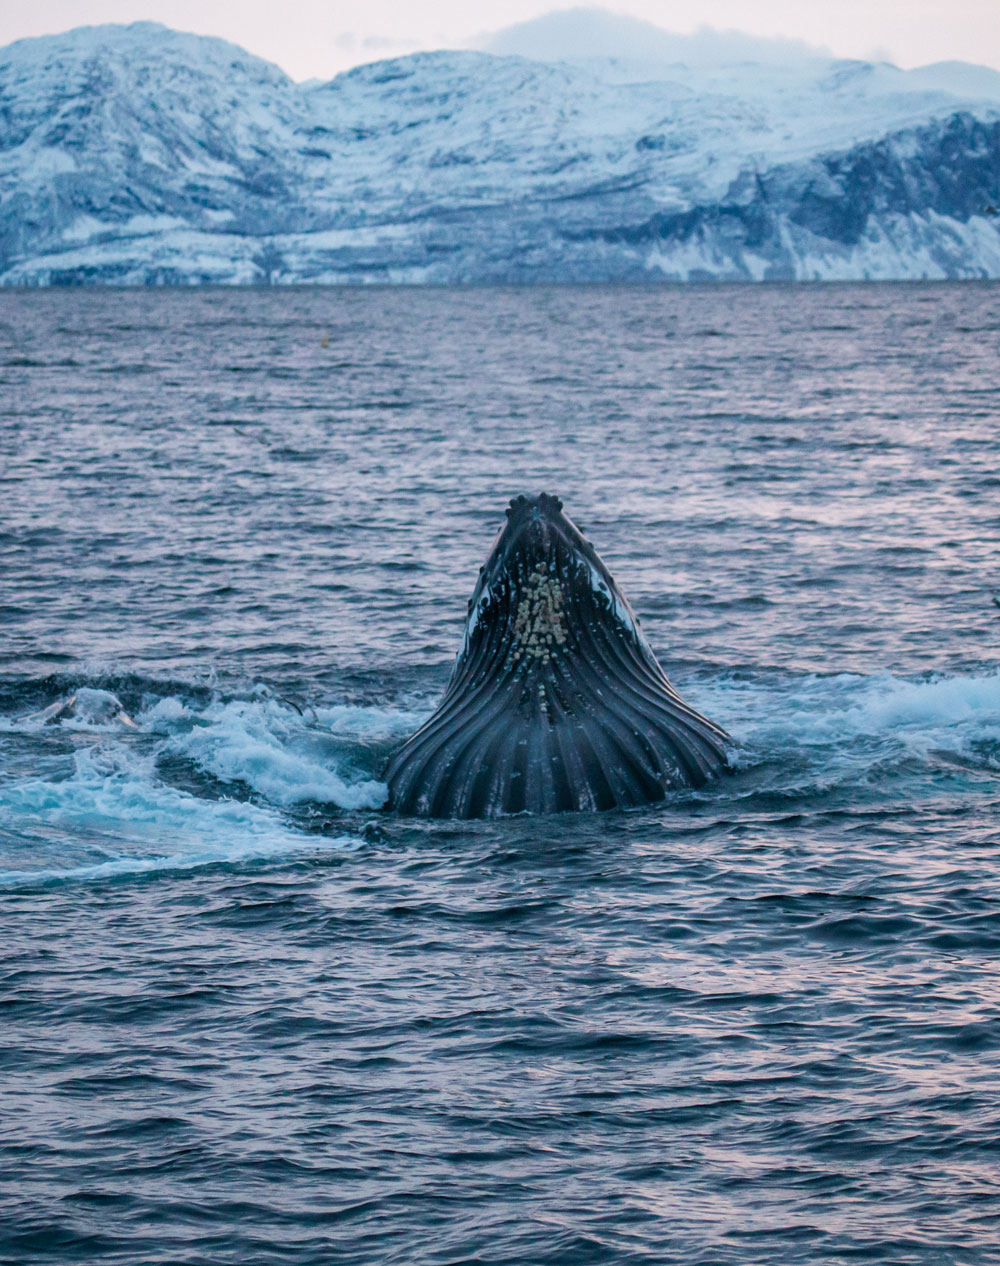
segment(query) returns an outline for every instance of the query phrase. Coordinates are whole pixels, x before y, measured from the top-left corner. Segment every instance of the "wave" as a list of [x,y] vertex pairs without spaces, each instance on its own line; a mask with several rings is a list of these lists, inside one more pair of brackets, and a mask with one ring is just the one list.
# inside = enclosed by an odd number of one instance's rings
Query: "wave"
[[[872,676],[845,674],[774,679],[740,676],[698,682],[690,701],[726,726],[737,742],[733,764],[744,776],[734,794],[753,794],[754,790],[777,792],[788,798],[827,793],[834,789],[866,786],[869,797],[877,786],[889,797],[891,784],[901,779],[909,780],[905,794],[912,800],[934,789],[936,776],[945,768],[951,776],[963,769],[971,790],[1000,771],[1000,674],[995,671],[957,676],[931,675],[915,681],[886,672]],[[711,794],[725,798],[726,790],[720,784]]]
[[306,726],[297,712],[287,705],[273,700],[215,702],[200,710],[193,710],[174,699],[165,699],[136,719],[145,728],[162,729],[169,735],[164,750],[191,758],[199,767],[225,782],[240,782],[278,805],[286,807],[313,802],[350,810],[379,809],[386,801],[386,785],[369,777],[351,779],[337,771],[343,755],[333,734],[324,728]]
[[[96,684],[77,684],[69,695],[25,715],[0,717],[0,733],[12,745],[0,791],[0,886],[124,875],[277,857],[304,850],[357,848],[363,842],[349,816],[380,809],[387,790],[377,775],[392,745],[420,724],[434,700],[405,708],[328,702],[311,706],[277,698],[264,686],[239,699],[144,682],[129,714],[116,694]],[[739,673],[678,683],[691,702],[728,728],[737,742],[736,765],[743,776],[714,784],[709,791],[716,802],[769,791],[791,797],[898,777],[914,778],[913,795],[945,762],[993,779],[1000,768],[1000,672],[909,679],[891,675],[786,676]]]
[[887,672],[869,677],[852,674],[814,676],[771,682],[750,678],[723,678],[713,683],[698,683],[698,703],[730,714],[727,724],[735,736],[751,744],[827,746],[859,738],[891,738],[924,751],[928,742],[962,745],[973,739],[1000,739],[1000,673],[994,671],[979,675],[957,676],[932,675],[918,681],[902,678]]
[[91,733],[113,732],[123,725],[134,728],[134,723],[115,694],[108,690],[94,687],[81,686],[68,694],[60,697],[43,708],[19,717],[0,717],[0,731],[9,733],[39,731],[57,721],[66,728]]
[[279,857],[305,850],[359,848],[361,839],[348,833],[324,838],[293,828],[272,808],[230,798],[208,799],[166,784],[157,776],[154,756],[142,757],[118,747],[90,747],[73,753],[73,769],[68,777],[31,778],[0,785],[0,822],[8,861],[22,860],[20,868],[0,870],[0,889],[68,879],[95,879]]
[[143,699],[131,716],[115,693],[97,685],[76,685],[42,708],[0,718],[0,734],[19,741],[23,767],[12,749],[0,790],[0,888],[71,879],[86,880],[271,858],[305,850],[358,848],[363,840],[351,830],[336,831],[336,816],[379,809],[386,800],[386,787],[373,775],[381,764],[380,751],[420,719],[402,710],[333,705],[307,708],[275,699],[261,686],[248,698],[227,700],[160,684],[158,693],[144,682]]

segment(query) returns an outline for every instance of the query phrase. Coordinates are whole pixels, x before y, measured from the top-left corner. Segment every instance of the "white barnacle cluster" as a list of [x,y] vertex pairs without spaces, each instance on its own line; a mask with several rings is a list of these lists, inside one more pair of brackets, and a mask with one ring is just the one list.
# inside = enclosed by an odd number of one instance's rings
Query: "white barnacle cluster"
[[550,662],[556,647],[564,645],[566,638],[562,591],[557,579],[550,576],[544,563],[539,563],[528,577],[516,612],[514,632],[514,659],[546,664]]

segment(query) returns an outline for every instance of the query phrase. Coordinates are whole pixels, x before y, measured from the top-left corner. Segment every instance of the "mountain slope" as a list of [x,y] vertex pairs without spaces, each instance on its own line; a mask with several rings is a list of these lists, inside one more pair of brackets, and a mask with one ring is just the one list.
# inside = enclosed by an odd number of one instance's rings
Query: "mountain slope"
[[0,52],[0,281],[7,284],[312,281],[448,282],[729,277],[1000,276],[1000,220],[989,213],[1000,201],[1000,74],[950,63],[907,73],[887,65],[799,58],[782,65],[679,66],[604,59],[551,63],[467,51],[423,54],[357,68],[325,84],[296,85],[277,68],[227,43],[144,24],[98,27],[13,44]]

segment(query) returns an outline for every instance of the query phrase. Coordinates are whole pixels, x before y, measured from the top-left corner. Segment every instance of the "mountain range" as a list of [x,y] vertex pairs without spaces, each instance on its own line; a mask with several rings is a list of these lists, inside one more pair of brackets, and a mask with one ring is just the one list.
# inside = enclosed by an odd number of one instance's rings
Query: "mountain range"
[[797,51],[784,59],[677,62],[608,56],[546,61],[515,54],[463,51],[423,53],[357,67],[327,82],[294,83],[281,69],[224,41],[139,22],[19,41],[0,50],[0,284],[416,283],[1000,277],[1000,72],[958,62],[905,71],[886,63],[838,60]]

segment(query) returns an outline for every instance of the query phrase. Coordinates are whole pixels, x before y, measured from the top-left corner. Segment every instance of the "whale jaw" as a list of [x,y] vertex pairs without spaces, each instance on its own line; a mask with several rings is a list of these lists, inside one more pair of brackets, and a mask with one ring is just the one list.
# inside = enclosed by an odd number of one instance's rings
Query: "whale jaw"
[[391,758],[385,774],[392,808],[408,815],[466,819],[631,807],[661,800],[670,790],[699,785],[726,766],[725,733],[681,701],[661,670],[631,610],[603,563],[553,497],[515,499],[472,596],[463,646],[439,709]]

